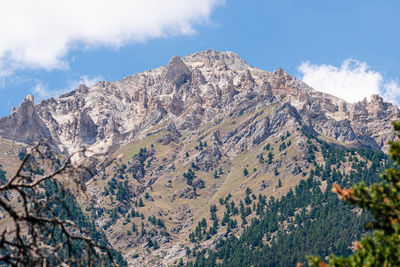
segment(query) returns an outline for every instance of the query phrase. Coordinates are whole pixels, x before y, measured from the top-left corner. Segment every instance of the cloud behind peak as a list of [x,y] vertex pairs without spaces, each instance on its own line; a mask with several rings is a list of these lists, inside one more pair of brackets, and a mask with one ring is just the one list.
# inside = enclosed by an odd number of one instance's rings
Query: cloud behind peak
[[337,96],[349,102],[356,102],[362,100],[364,97],[369,98],[374,94],[378,94],[384,97],[385,100],[396,104],[400,104],[400,87],[398,82],[393,79],[385,79],[381,73],[370,68],[367,63],[353,59],[346,59],[340,67],[324,64],[320,65],[312,64],[309,62],[304,62],[297,68],[301,74],[301,79],[306,83],[317,90]]

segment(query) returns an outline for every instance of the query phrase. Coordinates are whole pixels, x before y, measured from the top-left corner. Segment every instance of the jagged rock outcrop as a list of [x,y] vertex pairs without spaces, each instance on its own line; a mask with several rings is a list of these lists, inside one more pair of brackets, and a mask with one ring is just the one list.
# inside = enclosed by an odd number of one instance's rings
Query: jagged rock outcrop
[[[167,71],[165,76],[165,80],[173,85],[174,87],[173,89],[177,90],[184,84],[191,79],[191,73],[187,66],[184,64],[179,56],[174,56],[171,60],[167,67]],[[164,94],[168,94],[173,92],[172,91],[163,91]]]
[[213,146],[211,147],[206,149],[200,152],[198,156],[195,157],[196,164],[197,168],[203,171],[207,172],[216,168],[219,166],[219,162],[222,156],[222,154],[220,150],[217,146]]
[[37,111],[38,107],[34,105],[34,99],[32,95],[28,95],[20,106],[12,112],[12,114],[7,117],[0,118],[0,135],[5,138],[12,139],[12,140],[24,142],[28,144],[35,144],[36,142],[44,140],[51,141],[52,137],[50,132],[46,125],[40,117]]
[[128,162],[126,172],[131,173],[134,178],[139,179],[144,177],[145,173],[145,164],[146,160],[154,154],[154,149],[148,149],[150,150],[145,149],[141,149],[139,153],[136,155]]
[[177,129],[176,128],[175,124],[172,122],[166,127],[168,133],[157,139],[158,142],[164,145],[167,145],[172,142],[178,143],[181,136],[181,135]]
[[272,129],[273,132],[278,132],[287,124],[289,124],[294,127],[295,126],[299,126],[302,124],[301,119],[301,117],[295,108],[289,103],[285,103],[281,106],[273,113],[271,121]]

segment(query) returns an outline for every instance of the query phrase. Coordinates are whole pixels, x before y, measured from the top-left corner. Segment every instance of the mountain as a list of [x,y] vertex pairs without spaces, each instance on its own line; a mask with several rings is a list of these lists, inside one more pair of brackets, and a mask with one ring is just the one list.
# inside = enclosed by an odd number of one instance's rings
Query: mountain
[[[319,92],[292,77],[282,69],[269,72],[252,67],[234,53],[208,50],[181,58],[175,55],[167,65],[113,82],[100,82],[91,87],[80,85],[74,90],[57,98],[51,98],[35,104],[32,96],[27,96],[22,104],[8,116],[0,119],[0,142],[4,148],[12,142],[21,146],[32,145],[41,140],[48,140],[57,153],[68,154],[86,147],[93,157],[91,167],[95,174],[94,178],[84,178],[88,192],[96,203],[94,207],[84,209],[105,234],[115,249],[122,252],[129,264],[168,265],[183,257],[194,259],[185,247],[213,248],[222,240],[245,233],[252,219],[259,216],[249,203],[262,203],[264,195],[266,200],[288,198],[302,180],[311,179],[316,182],[309,184],[325,193],[332,181],[332,172],[343,177],[351,176],[346,182],[357,181],[351,174],[357,168],[367,171],[374,161],[375,178],[384,165],[384,153],[388,148],[387,142],[395,137],[390,122],[400,118],[399,107],[385,102],[377,95],[357,103],[349,103],[334,96]],[[245,212],[232,213],[221,206],[221,198],[223,206],[232,201],[238,208],[242,200]],[[327,161],[331,152],[338,150],[346,154],[338,161]],[[316,168],[329,168],[325,176],[315,174]],[[271,230],[267,234],[272,241],[279,233]],[[3,153],[0,157],[2,164],[12,156]],[[369,153],[380,153],[378,164]],[[303,202],[294,213],[308,208]],[[229,217],[223,226],[219,224],[225,215]],[[279,227],[289,223],[286,219],[279,221]],[[84,199],[76,196],[82,206],[86,205]],[[214,204],[217,209],[212,216],[210,209]],[[216,225],[211,232],[207,230],[216,220]],[[358,231],[346,244],[362,233]],[[365,165],[353,165],[356,159]]]

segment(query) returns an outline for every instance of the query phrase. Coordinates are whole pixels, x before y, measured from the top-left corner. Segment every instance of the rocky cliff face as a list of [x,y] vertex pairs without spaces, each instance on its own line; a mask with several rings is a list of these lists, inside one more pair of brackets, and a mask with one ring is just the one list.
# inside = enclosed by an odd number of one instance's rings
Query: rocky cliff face
[[14,140],[24,142],[28,144],[33,144],[44,139],[52,139],[51,133],[44,122],[40,117],[37,112],[37,108],[34,104],[34,99],[32,95],[28,95],[24,100],[22,104],[17,109],[13,111],[11,115],[0,119],[0,135],[5,138]]
[[[394,138],[389,122],[400,117],[398,107],[384,102],[380,96],[373,96],[370,102],[366,101],[351,104],[332,96],[318,92],[292,77],[281,69],[270,72],[261,70],[248,65],[234,53],[209,50],[187,56],[182,59],[176,56],[172,58],[169,64],[156,69],[133,75],[116,82],[100,82],[89,88],[83,85],[57,99],[51,98],[34,105],[32,96],[28,96],[20,106],[10,116],[0,119],[0,136],[32,144],[43,139],[51,140],[62,151],[70,153],[82,147],[88,147],[95,152],[106,152],[114,150],[130,141],[141,137],[146,130],[158,124],[168,121],[173,121],[179,131],[194,131],[202,125],[215,125],[220,123],[226,118],[236,117],[245,112],[269,105],[279,106],[291,114],[296,114],[298,123],[332,139],[351,144],[387,150],[387,140]],[[254,126],[261,136],[255,137],[260,142],[268,133],[271,122],[265,121],[263,125]]]

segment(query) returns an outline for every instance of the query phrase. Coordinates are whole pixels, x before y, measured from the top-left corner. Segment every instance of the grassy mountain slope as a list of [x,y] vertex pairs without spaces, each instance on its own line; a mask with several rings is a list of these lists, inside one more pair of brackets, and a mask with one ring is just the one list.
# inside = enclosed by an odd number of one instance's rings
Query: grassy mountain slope
[[[111,243],[124,254],[130,264],[172,264],[180,258],[193,259],[193,251],[223,246],[220,240],[247,235],[257,225],[264,230],[253,230],[263,233],[262,242],[271,246],[268,254],[264,251],[259,254],[277,255],[271,266],[303,260],[300,256],[309,253],[324,255],[331,253],[348,253],[351,242],[360,236],[365,216],[356,216],[351,207],[342,207],[330,192],[330,187],[333,181],[349,184],[360,181],[367,171],[370,180],[375,179],[384,165],[384,153],[363,149],[353,149],[338,142],[330,144],[323,140],[331,141],[323,136],[316,138],[301,127],[301,122],[287,119],[279,132],[268,137],[250,150],[244,149],[238,153],[229,155],[229,150],[220,139],[239,129],[263,120],[280,107],[270,106],[259,110],[253,111],[225,121],[211,128],[200,129],[193,134],[183,134],[167,144],[163,143],[166,135],[171,134],[167,126],[152,129],[140,140],[131,143],[116,152],[114,161],[98,174],[97,179],[89,182],[88,188],[97,199],[102,214],[95,218],[103,228]],[[313,229],[319,229],[321,242],[336,223],[346,225],[347,237],[339,244],[330,244],[328,250],[315,252],[320,243],[311,242]],[[288,250],[280,246],[306,233],[310,240],[299,240],[300,244],[312,243],[305,249],[295,249],[290,258],[283,262],[277,251],[287,256]],[[259,224],[271,205],[275,205],[276,213],[268,223]],[[239,212],[229,214],[223,223],[226,202],[233,203]],[[309,215],[332,220],[332,225],[316,224]],[[295,199],[299,184],[303,195],[301,201]],[[381,160],[372,164],[370,153]],[[241,214],[240,201],[244,203],[245,215]],[[216,205],[215,215],[210,214],[211,205]],[[258,206],[261,200],[265,202],[262,213]],[[206,227],[199,226],[204,218]],[[226,265],[239,263],[227,261]],[[210,158],[206,160],[201,155],[206,155]],[[301,223],[304,227],[295,227]],[[298,204],[290,206],[293,201]],[[281,208],[287,210],[282,214]],[[241,239],[234,242],[242,243]],[[215,229],[209,229],[215,224]],[[292,244],[285,246],[296,247]]]

